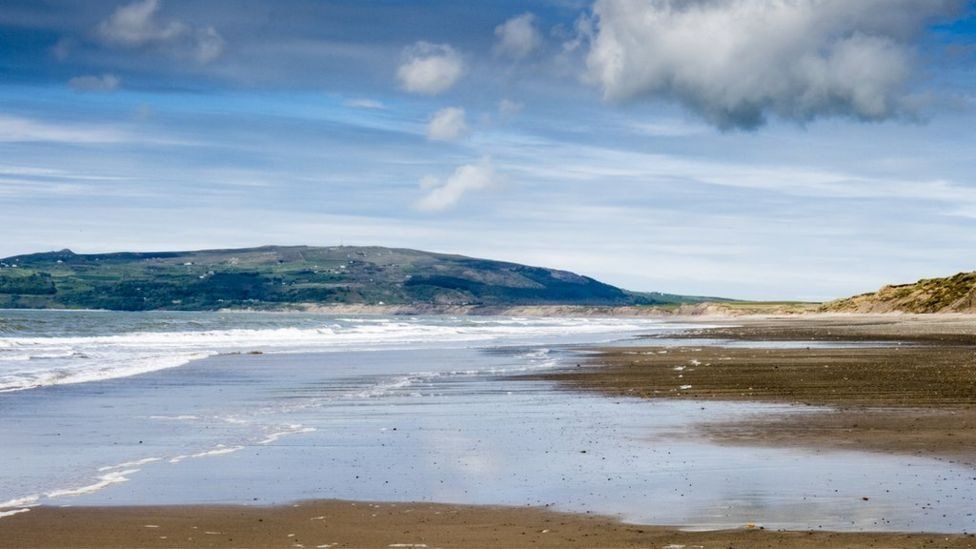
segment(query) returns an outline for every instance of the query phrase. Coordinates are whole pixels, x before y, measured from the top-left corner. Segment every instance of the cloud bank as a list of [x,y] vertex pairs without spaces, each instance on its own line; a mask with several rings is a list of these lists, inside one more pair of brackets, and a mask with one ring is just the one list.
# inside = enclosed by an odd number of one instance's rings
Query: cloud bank
[[535,24],[536,18],[532,13],[525,13],[508,20],[495,28],[495,33],[497,40],[494,51],[498,54],[516,59],[524,58],[540,47],[542,43],[542,36]]
[[126,48],[153,48],[178,58],[190,58],[200,63],[205,64],[215,60],[223,53],[224,40],[213,26],[196,26],[178,20],[162,21],[157,17],[161,4],[160,0],[138,0],[132,3],[117,8],[109,18],[98,25],[97,34],[103,43]]
[[465,110],[457,107],[448,107],[438,111],[433,115],[428,124],[427,131],[427,135],[428,139],[438,141],[452,141],[458,139],[466,134],[468,130]]
[[677,101],[721,128],[753,129],[763,124],[769,114],[801,122],[828,116],[845,116],[865,120],[883,120],[912,112],[909,90],[913,75],[913,60],[918,34],[933,20],[952,16],[964,3],[958,0],[599,0],[593,5],[593,28],[587,60],[588,77],[602,88],[606,100],[619,101],[653,98]]
[[469,164],[461,166],[445,179],[429,176],[422,179],[420,185],[428,193],[416,203],[415,207],[422,211],[440,211],[452,208],[459,202],[466,193],[490,188],[500,183],[500,178],[494,168],[490,158],[485,157],[475,164]]
[[459,79],[464,71],[464,63],[459,53],[448,44],[436,44],[420,41],[404,50],[403,59],[397,71],[397,77],[403,89],[411,93],[426,95],[437,95],[451,88]]

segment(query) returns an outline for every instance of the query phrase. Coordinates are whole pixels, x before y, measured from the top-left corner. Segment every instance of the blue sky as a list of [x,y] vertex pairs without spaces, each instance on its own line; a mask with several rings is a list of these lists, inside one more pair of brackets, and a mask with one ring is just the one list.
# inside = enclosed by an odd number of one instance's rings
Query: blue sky
[[571,269],[631,289],[769,299],[824,299],[873,289],[883,284],[973,270],[976,245],[976,21],[973,3],[949,0],[628,0],[510,2],[249,0],[7,1],[0,10],[0,256],[69,247],[79,252],[230,247],[269,244],[362,244],[412,247]]

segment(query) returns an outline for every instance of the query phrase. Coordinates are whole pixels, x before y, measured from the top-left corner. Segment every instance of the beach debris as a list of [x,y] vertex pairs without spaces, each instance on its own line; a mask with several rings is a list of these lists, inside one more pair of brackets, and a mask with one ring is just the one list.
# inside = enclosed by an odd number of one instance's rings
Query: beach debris
[[685,390],[693,388],[692,387],[692,385],[682,385],[678,388],[681,390]]

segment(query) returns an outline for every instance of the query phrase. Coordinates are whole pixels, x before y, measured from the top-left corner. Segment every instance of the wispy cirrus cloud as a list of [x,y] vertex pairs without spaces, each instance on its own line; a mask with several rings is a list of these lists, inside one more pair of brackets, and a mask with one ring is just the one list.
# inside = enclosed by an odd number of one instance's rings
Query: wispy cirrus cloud
[[69,80],[68,85],[76,91],[83,92],[108,92],[116,90],[119,86],[121,82],[120,78],[112,74],[104,74],[99,76],[89,75],[74,77]]
[[374,110],[384,110],[387,108],[385,104],[380,101],[366,98],[358,98],[354,99],[345,100],[344,105],[351,108]]
[[71,144],[97,144],[125,142],[132,137],[128,132],[110,126],[87,124],[76,124],[54,123],[16,116],[0,114],[0,142],[51,142]]

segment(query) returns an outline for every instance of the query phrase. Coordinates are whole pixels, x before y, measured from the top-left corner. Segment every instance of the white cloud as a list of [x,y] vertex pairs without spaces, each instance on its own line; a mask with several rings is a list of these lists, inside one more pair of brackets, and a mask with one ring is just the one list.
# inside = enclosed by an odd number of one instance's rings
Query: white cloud
[[208,63],[216,59],[222,54],[224,47],[224,40],[212,26],[196,26],[178,20],[162,21],[157,17],[161,4],[160,0],[138,0],[117,8],[109,18],[98,25],[97,32],[103,42],[117,46],[131,48],[154,48],[176,57],[193,59],[201,63]]
[[113,143],[124,142],[130,137],[124,132],[114,128],[88,125],[71,125],[55,124],[14,116],[0,115],[0,142],[57,142],[79,144]]
[[121,81],[117,76],[110,74],[104,74],[100,76],[88,75],[71,78],[68,83],[69,87],[80,92],[107,92],[117,90]]
[[458,139],[467,133],[468,129],[465,110],[457,107],[447,107],[436,112],[431,118],[428,124],[427,131],[427,136],[429,140],[446,141],[452,141]]
[[382,110],[386,109],[386,105],[379,101],[363,98],[356,99],[351,99],[344,102],[345,106],[352,108],[366,109],[371,110]]
[[201,142],[182,139],[176,136],[148,133],[132,126],[105,124],[53,122],[13,115],[0,114],[0,142],[24,143],[37,142],[62,143],[69,145],[79,145],[144,144],[156,146],[200,146]]
[[824,116],[847,116],[867,120],[880,120],[910,113],[908,90],[913,74],[914,39],[933,18],[951,16],[963,2],[956,0],[597,0],[593,9],[595,24],[587,58],[588,76],[602,88],[606,99],[614,101],[653,98],[676,100],[721,128],[753,128],[762,124],[769,113],[801,122]]
[[495,28],[495,33],[497,40],[495,47],[495,53],[517,59],[524,58],[540,47],[542,43],[542,36],[535,24],[536,17],[530,13],[525,13],[508,20]]
[[502,120],[505,121],[510,119],[519,113],[520,113],[524,106],[523,104],[507,99],[501,99],[498,104],[498,112]]
[[421,189],[427,191],[426,195],[415,204],[416,208],[423,211],[440,211],[448,209],[456,205],[467,192],[488,189],[500,183],[500,177],[495,170],[490,158],[485,157],[475,164],[469,164],[461,166],[445,179],[429,176],[423,178],[420,183]]
[[637,121],[629,124],[629,128],[639,134],[657,137],[686,137],[705,134],[710,132],[709,127],[700,123],[696,124],[681,120],[665,119],[653,122],[647,122]]
[[436,44],[420,41],[404,50],[403,59],[397,71],[397,76],[402,88],[408,92],[426,95],[437,95],[451,88],[459,79],[464,71],[464,63],[459,53],[453,48],[446,44]]

